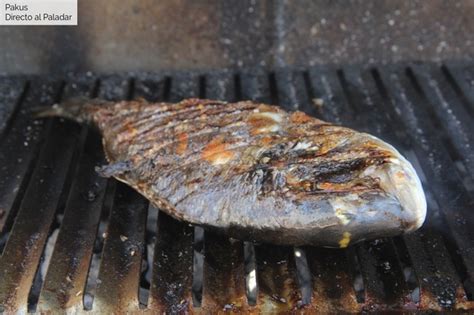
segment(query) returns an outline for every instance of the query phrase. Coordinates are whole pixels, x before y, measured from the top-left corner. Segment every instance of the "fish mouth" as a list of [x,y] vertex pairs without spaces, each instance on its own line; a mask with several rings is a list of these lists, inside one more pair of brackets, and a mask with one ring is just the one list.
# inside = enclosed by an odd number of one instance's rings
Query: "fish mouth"
[[401,218],[406,226],[405,231],[410,232],[414,231],[421,227],[426,218],[427,206],[425,194],[420,180],[412,164],[397,151],[394,147],[371,135],[366,135],[380,147],[390,152],[391,156],[386,163],[376,166],[371,166],[364,170],[362,175],[374,177],[379,179],[381,188],[387,193],[397,199],[401,208]]

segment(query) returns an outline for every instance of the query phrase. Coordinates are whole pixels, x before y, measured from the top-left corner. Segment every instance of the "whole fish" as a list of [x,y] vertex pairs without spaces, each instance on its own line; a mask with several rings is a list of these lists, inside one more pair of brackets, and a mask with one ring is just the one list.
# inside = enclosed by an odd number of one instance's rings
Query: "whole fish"
[[175,218],[240,239],[290,245],[313,245],[342,248],[362,240],[393,236],[416,230],[424,221],[426,213],[426,201],[421,183],[413,167],[394,147],[371,135],[328,123],[309,116],[302,112],[286,112],[278,107],[246,101],[234,103],[200,99],[188,99],[175,104],[167,103],[149,103],[143,100],[114,102],[97,100],[64,102],[40,113],[39,117],[60,116],[83,122],[90,122],[97,126],[103,137],[103,147],[109,164],[98,169],[101,175],[115,178],[131,186],[157,207]]

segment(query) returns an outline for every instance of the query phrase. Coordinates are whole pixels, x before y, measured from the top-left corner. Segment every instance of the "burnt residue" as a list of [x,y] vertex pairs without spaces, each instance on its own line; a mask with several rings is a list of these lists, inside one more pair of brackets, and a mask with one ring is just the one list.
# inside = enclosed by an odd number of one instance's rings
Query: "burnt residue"
[[191,309],[193,304],[191,291],[193,270],[193,229],[186,225],[180,224],[165,214],[160,212],[158,219],[158,235],[155,246],[155,255],[153,259],[153,266],[152,283],[150,289],[150,295],[149,308],[163,312],[175,313],[185,312]]

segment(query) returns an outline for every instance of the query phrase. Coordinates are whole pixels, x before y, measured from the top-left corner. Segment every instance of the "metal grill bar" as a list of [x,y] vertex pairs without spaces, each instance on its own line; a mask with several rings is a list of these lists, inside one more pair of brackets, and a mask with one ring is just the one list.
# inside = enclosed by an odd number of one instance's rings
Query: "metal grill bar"
[[[17,112],[16,118],[9,123],[9,127],[4,131],[0,148],[1,177],[0,184],[0,208],[2,213],[0,216],[0,231],[1,235],[5,235],[11,227],[17,210],[35,163],[39,150],[39,143],[43,141],[45,127],[43,122],[35,123],[31,122],[31,117],[28,111],[35,106],[46,106],[51,104],[59,87],[57,84],[54,86],[43,84],[39,81],[35,81],[26,85],[23,93],[26,94],[24,100],[18,99]],[[7,91],[10,87],[7,85],[8,81],[4,82],[5,86],[1,88]],[[7,97],[2,103],[9,102]],[[6,107],[12,107],[12,105]]]
[[104,246],[102,261],[100,269],[97,291],[94,302],[101,311],[106,312],[113,312],[124,311],[128,312],[137,311],[139,308],[138,294],[139,290],[139,281],[141,269],[141,260],[143,248],[146,217],[147,201],[130,188],[124,184],[118,184],[116,190],[116,197],[111,214],[110,221]]
[[[438,204],[443,206],[439,209],[446,216],[445,219],[451,227],[457,230],[451,230],[452,233],[459,234],[454,238],[459,240],[458,248],[468,248],[474,244],[470,240],[465,225],[457,223],[458,226],[454,228],[453,224],[452,215],[456,216],[456,209],[465,209],[467,198],[464,188],[456,175],[456,171],[452,169],[448,171],[446,169],[452,168],[452,162],[449,161],[449,157],[441,157],[446,151],[441,148],[437,148],[440,144],[436,140],[432,140],[433,134],[428,134],[420,133],[419,129],[428,130],[434,130],[426,126],[421,125],[417,127],[415,123],[414,130],[410,132],[410,137],[413,142],[418,142],[418,145],[413,145],[414,151],[421,157],[427,156],[430,158],[418,158],[425,172],[431,179],[429,183],[425,183],[425,187],[428,186],[432,187],[438,200]],[[439,290],[439,286],[435,283],[428,284],[429,288],[426,288],[426,281],[419,276],[420,286],[425,288],[425,294],[421,290],[422,306],[424,301],[433,307],[433,299],[437,303],[441,303],[446,302],[446,299],[434,299],[429,296],[438,296],[435,291]],[[407,118],[407,114],[419,109],[411,107],[403,111],[398,111],[402,115],[402,121],[405,123],[414,121]],[[418,247],[413,248],[409,238],[406,243],[413,258],[417,256]],[[434,224],[427,224],[425,229],[432,229],[434,233],[439,235],[439,231],[434,228]],[[440,255],[440,251],[433,251],[429,248],[428,256],[435,256]],[[450,182],[449,187],[440,188],[439,181]],[[448,197],[445,193],[450,193],[455,194],[453,190],[457,191],[456,197]],[[423,264],[415,259],[413,265],[416,267]],[[436,209],[430,206],[431,215],[436,214]],[[403,105],[409,105],[413,104],[405,99]],[[425,120],[421,120],[419,124],[426,124]],[[470,260],[468,256],[463,256],[466,260]],[[434,159],[439,162],[433,165]],[[466,218],[467,213],[460,215]],[[423,154],[419,149],[426,150]],[[428,217],[429,222],[434,217]],[[398,91],[403,96],[404,92]],[[445,163],[440,162],[445,158]],[[455,275],[449,276],[454,279]],[[410,97],[415,97],[412,93]],[[418,116],[422,113],[418,111]],[[418,269],[418,273],[422,272]],[[446,307],[450,307],[444,303]],[[447,253],[442,254],[447,256]],[[426,152],[427,148],[429,152]]]
[[7,130],[15,117],[19,108],[20,108],[19,104],[23,101],[23,98],[27,89],[27,82],[24,78],[14,77],[12,78],[8,77],[0,78],[0,134],[4,134]]
[[[425,294],[426,290],[422,290],[422,303],[430,303],[431,307],[434,308],[439,307],[437,303],[444,304],[442,307],[450,307],[453,302],[454,304],[455,295],[453,294],[456,289],[455,286],[449,284],[451,281],[445,283],[442,293],[439,288],[436,293],[438,300],[430,298],[429,294]],[[418,232],[405,239],[409,248],[409,252],[413,253],[415,251],[421,248],[414,249],[412,245],[418,242],[417,237],[421,237],[423,234]],[[437,266],[438,271],[444,270],[450,266],[452,267],[452,263],[446,261],[443,266]],[[386,134],[380,132],[374,128],[369,128],[368,131],[379,135],[386,138]],[[357,85],[357,81],[362,82],[362,80],[352,80],[351,82],[356,86],[358,91],[363,91],[365,90],[363,86]],[[430,254],[435,256],[440,255],[439,248],[442,245],[439,245],[437,250],[434,253],[433,250]],[[447,279],[454,279],[456,277],[456,273],[451,270],[451,278],[448,275]],[[367,126],[374,126],[375,122],[371,120],[367,122]],[[417,269],[417,265],[421,262],[419,261],[415,261],[415,269]],[[448,252],[446,251],[441,251],[441,255],[446,255],[444,254]],[[353,95],[353,99],[357,101],[357,97]],[[372,91],[374,91],[374,88],[372,84]],[[426,278],[424,278],[423,282],[426,282]],[[431,211],[435,210],[431,207]],[[433,242],[437,239],[433,238]],[[373,95],[373,93],[367,93]],[[419,279],[420,282],[423,279]],[[426,287],[423,284],[422,287]],[[435,288],[429,288],[432,289],[437,289]],[[396,143],[400,141],[394,142]],[[442,296],[442,298],[438,297]]]
[[474,114],[474,72],[472,67],[459,65],[460,64],[448,63],[447,65],[443,65],[441,69],[446,78],[458,95],[463,101],[469,113],[473,116]]
[[181,223],[173,219],[161,212],[158,218],[158,233],[157,242],[155,246],[155,252],[149,305],[149,309],[161,313],[165,312],[173,314],[192,310],[193,305],[191,287],[192,287],[193,263],[193,230],[190,226]]
[[245,286],[244,253],[243,243],[239,241],[229,240],[222,236],[209,233],[205,233],[205,254],[203,274],[203,289],[202,308],[204,312],[218,312],[224,310],[242,311],[247,309],[247,300]]
[[144,75],[137,77],[135,81],[134,89],[133,93],[134,97],[139,98],[143,98],[150,102],[157,102],[166,100],[167,98],[166,94],[169,93],[170,83],[170,79],[159,75],[152,75],[144,74]]
[[353,286],[353,278],[346,252],[341,250],[308,247],[306,249],[307,259],[312,275],[313,283],[312,302],[309,309],[322,313],[345,312],[351,312],[360,311],[361,307],[357,302],[356,293]]
[[[97,250],[96,231],[109,198],[114,200],[106,230],[97,290],[92,310],[100,312],[138,311],[143,308],[152,312],[291,311],[302,307],[309,312],[350,312],[368,310],[432,310],[473,309],[474,258],[472,226],[474,218],[470,212],[473,197],[467,177],[471,177],[472,141],[473,77],[471,68],[450,64],[441,68],[429,66],[401,67],[381,67],[376,69],[316,67],[309,69],[282,69],[272,73],[254,69],[238,74],[228,71],[207,73],[180,73],[171,75],[139,74],[133,79],[117,75],[102,77],[98,97],[115,100],[143,97],[151,101],[176,101],[188,97],[204,97],[228,100],[251,99],[264,102],[275,102],[290,110],[299,109],[327,120],[372,133],[394,144],[418,167],[428,196],[429,216],[424,227],[418,232],[397,238],[362,243],[346,250],[335,250],[307,247],[299,249],[275,246],[246,244],[207,232],[201,241],[202,230],[192,228],[160,212],[158,219],[151,278],[144,280],[146,236],[147,200],[120,183],[114,196],[105,196],[107,181],[98,177],[92,169],[103,161],[98,135],[67,121],[51,120],[45,125],[32,125],[30,114],[24,109],[53,103],[61,88],[61,82],[42,83],[21,78],[0,78],[0,85],[13,90],[9,93],[0,93],[0,104],[7,104],[0,120],[0,161],[4,167],[0,168],[0,240],[8,240],[0,261],[0,304],[6,312],[27,311],[29,300],[32,311],[40,293],[37,311],[82,310],[87,272],[93,249]],[[87,94],[97,89],[93,77],[74,77],[64,88],[65,97]],[[39,268],[51,227],[60,229],[45,279]],[[149,305],[139,304],[139,290],[149,289],[143,281],[150,282]],[[61,214],[65,202],[64,219],[54,220],[55,214]],[[80,155],[75,154],[78,144],[85,147]],[[37,220],[38,208],[45,214]],[[27,146],[18,145],[29,139]],[[457,125],[459,130],[448,130]],[[26,256],[21,251],[26,245]],[[467,171],[454,165],[463,165]]]
[[[58,200],[63,190],[70,163],[75,150],[75,145],[80,133],[80,127],[74,124],[64,123],[55,120],[51,123],[49,135],[38,159],[37,166],[33,173],[21,204],[10,236],[5,247],[0,263],[0,300],[4,301],[5,312],[13,312],[17,310],[27,312],[28,294],[32,285],[33,281],[55,212],[58,205]],[[31,220],[32,216],[36,220]]]
[[[38,303],[38,312],[45,312],[60,309],[82,310],[82,294],[85,289],[88,268],[101,212],[103,198],[106,186],[106,180],[98,176],[94,169],[95,165],[104,163],[100,138],[96,133],[88,129],[84,149],[79,159],[77,168],[73,176],[73,181],[65,209],[64,216],[51,260]],[[94,79],[87,79],[83,81],[74,82],[70,85],[74,86],[74,96],[90,96],[94,87]]]
[[[38,311],[51,311],[57,309],[65,309],[82,310],[82,293],[84,292],[88,269],[101,212],[103,198],[106,186],[106,181],[98,177],[94,170],[97,163],[103,163],[103,157],[101,144],[96,134],[88,134],[86,141],[86,149],[81,157],[64,215],[63,220],[54,251],[39,301]],[[72,252],[69,247],[75,248]]]
[[[386,81],[390,83],[385,85],[389,90],[393,88],[398,90],[392,96],[395,106],[399,107],[399,112],[404,116],[400,117],[414,142],[413,149],[420,158],[419,160],[425,173],[430,179],[429,187],[433,190],[444,218],[444,222],[448,223],[457,247],[462,253],[462,258],[471,280],[474,275],[474,258],[472,248],[474,239],[469,227],[473,224],[473,217],[469,210],[472,199],[466,191],[450,158],[447,154],[447,150],[441,146],[442,141],[436,138],[434,134],[426,132],[435,129],[425,117],[423,111],[412,104],[420,102],[407,81],[403,76],[393,73],[392,75],[381,72]],[[404,85],[400,85],[402,81]]]
[[257,267],[257,281],[259,285],[259,292],[256,306],[262,313],[269,313],[288,312],[296,309],[301,306],[301,294],[296,281],[296,270],[292,248],[286,247],[266,246],[260,245],[256,247]]
[[[139,194],[124,184],[120,183],[116,187],[114,204],[110,216],[109,225],[106,234],[98,281],[97,291],[94,302],[98,308],[106,312],[112,312],[123,311],[130,312],[139,310],[139,302],[138,298],[142,251],[144,250],[145,228],[148,202]],[[116,99],[129,98],[133,92],[133,81],[125,82],[119,78],[113,76],[101,81],[100,94],[109,99]]]
[[423,66],[412,66],[413,72],[410,73],[415,81],[416,86],[420,86],[423,93],[423,97],[428,100],[429,106],[425,107],[427,112],[434,111],[435,119],[439,121],[443,129],[443,133],[449,136],[449,139],[462,158],[465,165],[469,171],[468,173],[474,178],[474,152],[472,149],[472,143],[474,143],[474,127],[472,124],[472,118],[462,104],[461,100],[457,97],[442,74],[439,68],[434,69]]

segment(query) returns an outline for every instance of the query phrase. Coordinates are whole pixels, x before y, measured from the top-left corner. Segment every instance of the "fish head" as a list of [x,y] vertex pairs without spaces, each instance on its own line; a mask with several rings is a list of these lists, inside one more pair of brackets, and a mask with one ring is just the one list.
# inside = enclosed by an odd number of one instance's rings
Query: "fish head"
[[426,199],[421,182],[414,168],[396,149],[379,139],[367,134],[357,133],[337,149],[337,154],[327,154],[299,165],[289,165],[281,185],[285,192],[285,198],[292,200],[295,205],[292,214],[281,220],[288,226],[313,229],[314,233],[307,233],[312,239],[308,243],[319,244],[329,244],[333,243],[333,247],[345,247],[355,242],[376,237],[393,236],[413,231],[422,226],[426,216]]
[[427,206],[425,194],[419,177],[412,164],[404,157],[392,146],[373,136],[364,134],[371,142],[390,153],[390,156],[385,163],[378,165],[372,165],[366,168],[360,175],[379,179],[379,184],[383,191],[394,198],[399,202],[401,210],[400,214],[402,218],[407,224],[406,232],[410,232],[420,228],[426,218]]

